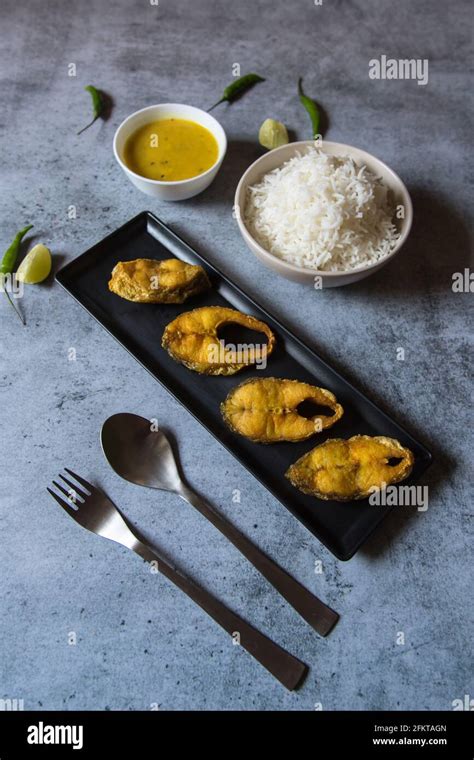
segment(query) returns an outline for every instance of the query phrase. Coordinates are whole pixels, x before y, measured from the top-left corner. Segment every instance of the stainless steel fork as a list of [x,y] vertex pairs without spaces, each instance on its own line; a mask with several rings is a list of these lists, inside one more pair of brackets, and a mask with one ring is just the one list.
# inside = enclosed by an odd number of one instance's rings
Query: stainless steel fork
[[105,494],[69,469],[64,468],[67,473],[79,483],[80,487],[61,474],[59,476],[70,490],[53,480],[53,485],[63,494],[64,498],[48,487],[47,490],[65,512],[83,527],[90,531],[131,549],[147,562],[153,562],[158,571],[171,581],[205,611],[245,649],[289,690],[295,689],[307,671],[306,665],[246,622],[209,593],[157,555],[138,532],[126,519]]

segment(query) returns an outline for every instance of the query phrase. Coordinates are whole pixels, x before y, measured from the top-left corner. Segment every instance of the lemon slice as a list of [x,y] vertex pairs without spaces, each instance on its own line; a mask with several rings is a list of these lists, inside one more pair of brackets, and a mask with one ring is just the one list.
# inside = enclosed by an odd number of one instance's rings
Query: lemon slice
[[269,118],[264,121],[259,130],[259,141],[262,146],[270,150],[274,149],[283,145],[288,144],[289,140],[288,133],[285,125],[279,121]]
[[16,273],[16,279],[26,284],[36,284],[45,280],[51,271],[52,261],[50,250],[44,244],[37,244],[30,250],[20,265]]

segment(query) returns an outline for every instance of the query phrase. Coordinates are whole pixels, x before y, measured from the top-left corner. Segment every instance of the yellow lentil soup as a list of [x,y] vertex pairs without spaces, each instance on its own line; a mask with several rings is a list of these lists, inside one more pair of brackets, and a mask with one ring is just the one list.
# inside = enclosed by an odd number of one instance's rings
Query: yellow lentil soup
[[215,164],[218,158],[218,145],[216,139],[208,129],[193,121],[176,118],[170,118],[150,122],[137,129],[126,141],[124,149],[124,161],[130,170],[148,179],[163,181],[176,181],[189,179],[205,172]]

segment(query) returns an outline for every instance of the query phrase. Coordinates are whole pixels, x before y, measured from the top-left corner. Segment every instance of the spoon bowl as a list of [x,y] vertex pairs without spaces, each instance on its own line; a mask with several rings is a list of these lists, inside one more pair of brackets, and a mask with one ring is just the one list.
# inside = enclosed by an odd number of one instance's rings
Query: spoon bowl
[[119,476],[133,483],[147,487],[174,492],[179,492],[181,481],[176,461],[170,444],[164,433],[156,427],[156,423],[134,414],[128,413],[119,413],[110,417],[104,422],[101,432],[101,443],[104,455],[112,468]]
[[322,602],[291,576],[225,518],[185,484],[180,475],[172,449],[164,433],[151,421],[130,413],[118,413],[106,420],[101,431],[101,441],[104,455],[114,471],[123,478],[138,485],[174,492],[196,509],[234,545],[313,628],[325,637],[338,621],[338,614]]

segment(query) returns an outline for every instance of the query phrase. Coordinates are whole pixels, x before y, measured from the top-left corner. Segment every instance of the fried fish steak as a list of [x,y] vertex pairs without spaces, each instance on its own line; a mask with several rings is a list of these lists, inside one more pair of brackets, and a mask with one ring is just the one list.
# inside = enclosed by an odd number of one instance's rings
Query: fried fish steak
[[[233,309],[219,306],[209,306],[182,313],[164,329],[162,344],[174,360],[183,364],[188,368],[201,374],[214,375],[232,375],[247,366],[261,362],[272,353],[275,343],[275,337],[272,331],[264,322]],[[263,333],[267,339],[267,344],[226,344],[218,338],[218,330],[228,323],[235,323],[252,330]]]
[[[265,378],[252,378],[245,381],[230,391],[226,399],[221,405],[221,412],[226,423],[235,432],[253,441],[261,443],[271,443],[284,441],[295,442],[304,440],[326,428],[330,427],[342,417],[343,409],[332,392],[325,389],[295,380],[269,377]],[[332,410],[333,415],[316,414],[309,419],[299,414],[298,406],[307,400]]]
[[[294,463],[286,472],[286,476],[295,487],[304,492],[324,500],[344,501],[365,498],[374,491],[404,480],[412,470],[414,462],[414,454],[395,439],[381,436],[372,437],[364,435],[358,435],[348,439],[330,439],[314,448]],[[398,460],[392,465],[391,460]]]
[[113,270],[108,285],[110,290],[119,296],[130,301],[144,303],[183,303],[191,296],[199,293],[209,288],[210,284],[207,274],[201,266],[189,264],[178,259],[157,260],[149,259],[137,259],[130,261],[117,263]]

